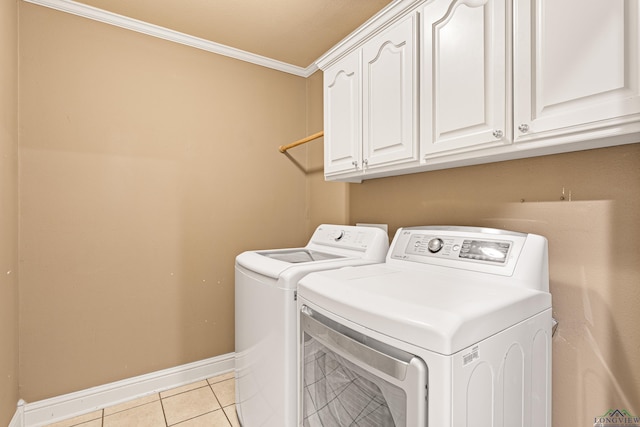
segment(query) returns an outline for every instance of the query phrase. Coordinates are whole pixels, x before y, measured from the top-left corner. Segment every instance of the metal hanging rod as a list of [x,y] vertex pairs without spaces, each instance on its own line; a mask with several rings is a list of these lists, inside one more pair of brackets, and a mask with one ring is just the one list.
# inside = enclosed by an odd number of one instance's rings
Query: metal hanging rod
[[306,143],[313,140],[321,137],[324,136],[324,131],[320,131],[320,132],[314,134],[286,145],[281,145],[278,150],[282,153],[284,153],[289,149]]

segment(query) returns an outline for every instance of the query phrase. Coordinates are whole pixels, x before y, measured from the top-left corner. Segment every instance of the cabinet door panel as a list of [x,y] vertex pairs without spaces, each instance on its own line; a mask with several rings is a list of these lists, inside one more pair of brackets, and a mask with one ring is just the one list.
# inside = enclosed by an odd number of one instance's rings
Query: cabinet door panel
[[360,164],[362,139],[361,134],[361,97],[360,93],[361,75],[360,52],[356,51],[324,72],[325,145],[324,149],[325,161],[325,174],[328,175],[348,171],[358,171]]
[[364,71],[363,76],[363,161],[370,167],[386,164],[417,160],[416,104],[417,100],[415,36],[417,23],[415,15],[411,15],[409,18],[378,36],[364,47],[363,52]]
[[454,133],[458,130],[484,125],[485,120],[485,105],[486,101],[485,86],[485,61],[484,30],[485,12],[483,8],[458,7],[450,16],[448,20],[442,21],[435,25],[435,43],[437,47],[437,77],[436,85],[437,89],[435,101],[436,115],[435,127],[436,134],[442,136]]
[[506,141],[505,92],[505,0],[438,0],[427,5],[423,10],[422,45],[422,146],[427,158],[454,152],[466,151],[488,146],[502,144]]
[[524,140],[541,136],[551,136],[605,125],[604,120],[612,120],[612,125],[639,119],[636,115],[640,113],[640,73],[638,53],[639,33],[638,29],[639,11],[637,0],[517,0],[515,10],[516,29],[514,47],[514,109],[515,141]]

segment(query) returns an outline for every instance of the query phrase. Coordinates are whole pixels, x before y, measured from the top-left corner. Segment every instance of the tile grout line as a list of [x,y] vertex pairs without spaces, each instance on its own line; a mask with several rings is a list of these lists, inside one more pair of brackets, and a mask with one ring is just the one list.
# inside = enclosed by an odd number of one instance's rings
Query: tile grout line
[[[228,416],[225,410],[224,411],[224,407],[221,403],[214,390],[213,389],[212,385],[207,378],[207,382],[217,402],[220,407],[220,409],[225,417],[228,423],[229,427],[233,426],[232,425],[231,421]],[[215,384],[221,382],[223,381],[220,381]]]
[[162,395],[161,397],[161,393],[158,393],[158,398],[159,398],[162,411],[165,423],[165,426],[167,427],[169,426],[165,410]]
[[[204,380],[207,382],[207,385],[171,395],[163,398],[160,396],[161,404],[164,399],[167,399],[184,394],[197,390],[208,388],[212,391],[213,396],[219,406],[219,409],[214,409],[213,411],[209,411],[178,422],[174,424],[169,424],[165,413],[165,422],[167,427],[178,426],[183,423],[203,416],[212,413],[216,412],[218,410],[222,411],[230,426],[232,426],[216,394],[208,380]],[[164,412],[164,405],[163,407],[163,414]]]
[[[122,402],[119,404],[110,406],[100,409],[103,413],[102,417],[105,418],[106,416],[110,416],[118,414],[150,404],[156,401],[154,400],[149,402],[143,403],[123,409],[114,412],[110,414],[105,414],[105,410],[108,409],[133,401],[138,400],[139,398],[137,399],[133,399],[129,401]],[[154,393],[146,395],[142,398],[144,398],[148,397],[154,394],[158,394],[158,400],[160,400],[160,394],[158,393]]]
[[169,396],[163,397],[160,394],[160,398],[161,400],[165,399],[168,399],[184,394],[197,390],[204,388],[209,386],[210,387],[208,383],[207,384],[200,387],[196,387],[188,390],[173,394]]
[[217,411],[218,410],[212,410],[214,411],[209,411],[202,414],[197,415],[190,418],[185,419],[171,425],[167,424],[167,427],[179,426],[179,425],[198,418],[205,416],[205,415],[213,413]]
[[[165,420],[166,427],[170,427],[179,425],[183,423],[203,416],[214,412],[220,409],[227,419],[230,426],[231,424],[226,415],[221,404],[209,382],[207,379],[205,379],[206,385],[177,393],[169,396],[163,397],[160,394],[159,396],[162,407]],[[216,410],[206,412],[178,422],[170,425],[168,422],[164,408],[163,400],[170,399],[177,396],[205,388],[209,388],[212,393],[214,398],[219,405],[219,409],[214,409]]]
[[[148,397],[155,394],[160,402],[162,412],[165,424],[165,427],[175,426],[186,421],[200,417],[200,416],[215,412],[217,410],[221,410],[227,422],[229,427],[234,426],[229,416],[225,410],[225,408],[235,406],[233,402],[224,407],[213,388],[213,385],[222,383],[233,378],[226,378],[211,382],[214,377],[205,379],[204,380],[206,384],[192,389],[183,391],[169,396],[163,397],[161,392],[157,392],[146,396]],[[205,388],[208,387],[212,393],[215,400],[218,404],[219,408],[179,422],[175,424],[169,425],[163,401],[177,396]],[[106,408],[99,408],[100,415],[94,419],[94,421],[100,419],[101,423],[100,426],[104,427],[106,422],[106,417],[119,414],[154,403],[155,400],[140,404],[108,414],[106,414]],[[81,426],[83,424],[75,424],[73,427]]]

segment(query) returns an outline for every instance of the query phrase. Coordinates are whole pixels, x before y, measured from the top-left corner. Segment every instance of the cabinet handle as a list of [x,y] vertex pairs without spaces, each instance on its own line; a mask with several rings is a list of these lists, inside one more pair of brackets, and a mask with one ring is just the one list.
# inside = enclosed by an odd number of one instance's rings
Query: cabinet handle
[[499,139],[503,137],[503,131],[501,130],[494,130],[493,135],[495,138]]
[[529,126],[526,124],[522,124],[518,126],[519,131],[523,133],[525,133],[529,131]]
[[368,159],[363,159],[363,167],[367,167],[368,165]]
[[358,161],[352,161],[352,164],[357,170],[358,166]]

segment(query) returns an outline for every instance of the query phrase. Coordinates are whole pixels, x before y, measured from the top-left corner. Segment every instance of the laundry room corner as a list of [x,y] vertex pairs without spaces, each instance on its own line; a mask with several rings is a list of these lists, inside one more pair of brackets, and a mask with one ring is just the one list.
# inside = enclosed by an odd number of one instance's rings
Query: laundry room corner
[[630,416],[624,427],[640,427],[640,6],[635,0],[563,1],[454,0],[246,1],[0,0],[0,427],[126,426],[314,427],[318,425],[376,427],[489,427],[611,427],[613,415]]
[[0,303],[0,425],[4,426],[8,424],[14,414],[19,398],[19,356],[18,352],[19,334],[18,300],[19,296],[18,281],[18,147],[19,130],[17,110],[18,102],[18,20],[17,3],[13,1],[0,1],[0,62],[2,68],[0,72],[0,208]]

